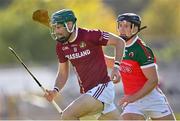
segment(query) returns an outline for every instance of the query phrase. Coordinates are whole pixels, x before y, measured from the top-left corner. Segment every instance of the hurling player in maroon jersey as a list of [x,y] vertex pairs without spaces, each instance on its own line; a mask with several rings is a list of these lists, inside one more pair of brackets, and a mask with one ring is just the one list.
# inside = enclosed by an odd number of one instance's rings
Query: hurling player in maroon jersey
[[[138,36],[137,33],[142,29],[141,26],[141,17],[133,13],[125,13],[123,14],[119,15],[117,20],[118,24],[118,30],[120,34],[120,37],[124,38],[126,42],[125,52],[122,62],[121,60],[120,68],[119,68],[122,79],[123,87],[124,91],[124,95],[125,96],[120,99],[119,104],[120,105],[124,107],[124,109],[121,115],[124,120],[145,120],[150,118],[153,120],[175,120],[175,118],[171,108],[168,103],[166,97],[158,87],[158,77],[156,60],[154,55],[151,49],[147,46],[145,44]],[[106,65],[112,66],[113,59],[107,57],[106,60],[108,64]]]
[[104,57],[102,46],[110,45],[114,46],[116,51],[115,55],[115,59],[117,66],[121,60],[124,52],[125,43],[123,39],[111,33],[99,30],[89,30],[77,27],[76,22],[77,19],[74,14],[72,10],[67,9],[63,9],[52,14],[51,21],[52,35],[57,42],[56,49],[57,56],[59,60],[59,67],[55,85],[53,90],[49,90],[45,96],[49,102],[53,100],[58,93],[64,86],[68,78],[69,66],[69,62],[71,63],[76,73],[78,80],[80,88],[81,96],[70,104],[63,112],[62,117],[63,120],[78,120],[82,117],[91,114],[99,112],[101,113],[100,119],[112,120],[116,120],[120,119],[119,111],[117,109],[114,103],[114,98],[115,94],[114,85],[113,83],[116,83],[116,81],[112,82],[113,78],[119,78],[119,69],[115,66],[112,71],[111,77],[108,76],[107,68]]

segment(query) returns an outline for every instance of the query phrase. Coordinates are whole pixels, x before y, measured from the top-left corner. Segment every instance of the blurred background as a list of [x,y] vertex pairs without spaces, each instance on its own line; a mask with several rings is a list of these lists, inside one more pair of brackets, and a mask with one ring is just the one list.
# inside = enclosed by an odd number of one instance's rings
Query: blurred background
[[[116,27],[116,16],[125,12],[133,12],[139,14],[142,18],[142,25],[146,25],[149,27],[142,31],[139,36],[153,49],[156,56],[159,67],[160,85],[167,97],[178,119],[180,120],[180,96],[180,53],[180,0],[87,0],[89,1],[81,0],[0,0],[0,78],[0,120],[17,120],[21,119],[24,120],[28,119],[29,120],[52,119],[54,120],[59,119],[59,115],[55,108],[42,97],[43,95],[42,91],[22,66],[10,52],[7,47],[10,46],[16,51],[32,72],[36,76],[43,86],[50,90],[53,87],[56,76],[58,60],[56,59],[55,46],[56,42],[50,37],[50,30],[46,27],[37,23],[32,20],[32,12],[38,9],[45,9],[49,11],[49,15],[60,9],[69,8],[73,10],[78,19],[77,24],[78,26],[92,29],[100,29],[117,34]],[[75,99],[79,96],[79,88],[76,77],[71,70],[69,79],[60,96],[56,100],[59,106],[63,109]],[[116,103],[122,95],[122,85],[118,84],[116,87]],[[109,47],[104,49],[105,53],[113,57],[113,48]]]

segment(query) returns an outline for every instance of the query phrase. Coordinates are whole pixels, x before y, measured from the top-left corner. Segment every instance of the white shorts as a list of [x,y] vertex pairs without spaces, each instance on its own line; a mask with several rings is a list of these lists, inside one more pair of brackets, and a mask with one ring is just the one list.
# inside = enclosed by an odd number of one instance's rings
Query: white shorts
[[104,106],[104,109],[102,113],[105,114],[112,111],[116,109],[116,107],[114,103],[115,94],[115,90],[114,85],[112,81],[110,81],[110,82],[102,84],[100,84],[93,88],[87,92],[85,93],[87,94],[102,102],[103,102]]
[[156,88],[151,92],[151,93],[141,99],[138,100],[132,103],[129,103],[124,109],[121,115],[125,114],[126,113],[133,113],[142,115],[146,118],[160,118],[166,116],[170,114],[173,114],[172,110],[165,96],[160,89]]

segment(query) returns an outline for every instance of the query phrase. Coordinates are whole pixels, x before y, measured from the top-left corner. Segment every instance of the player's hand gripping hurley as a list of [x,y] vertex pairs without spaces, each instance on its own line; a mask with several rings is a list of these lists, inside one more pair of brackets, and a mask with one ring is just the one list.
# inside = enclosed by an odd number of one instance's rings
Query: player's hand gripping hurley
[[[8,47],[9,49],[12,53],[24,67],[35,81],[45,94],[46,92],[47,94],[46,90],[37,79],[31,72],[24,63],[15,51],[10,47]],[[51,101],[53,102],[51,102],[55,108],[56,108],[59,113],[62,113],[62,111],[60,107],[58,106],[54,100]]]

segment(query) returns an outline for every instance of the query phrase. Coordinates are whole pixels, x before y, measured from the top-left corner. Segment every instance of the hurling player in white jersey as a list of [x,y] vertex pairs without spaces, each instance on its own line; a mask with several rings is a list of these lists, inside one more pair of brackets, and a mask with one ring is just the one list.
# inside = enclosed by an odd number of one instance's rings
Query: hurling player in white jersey
[[[123,14],[119,15],[117,19],[118,25],[118,30],[120,37],[121,37],[126,41],[125,54],[122,61],[119,64],[119,68],[122,79],[123,87],[124,91],[124,95],[121,99],[120,98],[119,105],[123,106],[123,110],[122,114],[121,114],[124,120],[146,120],[150,118],[152,119],[150,120],[175,120],[175,117],[173,112],[168,102],[166,97],[158,87],[158,79],[159,81],[156,62],[156,60],[152,50],[147,46],[145,44],[137,35],[138,32],[144,28],[144,27],[141,28],[141,17],[133,13],[125,13]],[[112,66],[113,58],[109,58],[107,55],[106,60],[109,66]]]

